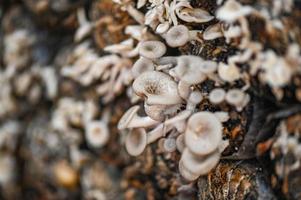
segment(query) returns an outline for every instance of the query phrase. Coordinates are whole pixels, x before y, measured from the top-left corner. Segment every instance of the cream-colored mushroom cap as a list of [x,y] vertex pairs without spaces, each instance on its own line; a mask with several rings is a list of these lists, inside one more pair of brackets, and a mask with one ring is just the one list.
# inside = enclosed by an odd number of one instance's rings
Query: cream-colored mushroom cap
[[128,128],[147,127],[155,125],[159,123],[159,122],[154,120],[149,117],[139,117],[137,114],[139,107],[140,106],[136,105],[127,110],[124,114],[119,121],[117,126],[119,130],[122,130]]
[[154,65],[152,61],[146,58],[142,57],[140,57],[134,64],[132,68],[131,69],[133,77],[135,78],[137,77],[144,72],[149,71],[153,71],[154,69]]
[[147,58],[152,59],[156,59],[162,57],[166,52],[166,48],[165,44],[159,41],[143,41],[145,42],[141,42],[139,48],[139,54],[144,57]]
[[145,129],[141,128],[136,128],[138,129],[132,129],[128,134],[126,137],[125,142],[125,146],[128,153],[133,156],[137,156],[141,154],[144,150],[146,148],[147,142],[147,137]]
[[189,29],[186,26],[182,25],[178,25],[176,26],[172,26],[174,27],[170,28],[166,34],[165,41],[166,39],[167,44],[171,47],[179,47],[185,45],[190,39]]
[[238,67],[237,67],[234,65],[227,65],[224,63],[219,63],[218,68],[218,74],[221,79],[228,82],[232,82],[240,78],[240,73]]
[[102,121],[92,121],[87,123],[86,131],[85,136],[88,143],[89,144],[94,147],[101,147],[106,144],[109,138],[109,131],[107,125],[107,124]]
[[223,37],[223,33],[221,28],[221,24],[219,23],[212,25],[207,28],[206,29],[203,34],[203,38],[206,40],[213,40],[218,38]]
[[150,72],[145,72],[143,73],[134,80],[133,85],[133,89],[136,94],[141,97],[146,99],[147,104],[152,105],[150,104],[170,105],[174,105],[182,102],[182,100],[177,91],[177,83],[168,75],[164,73],[156,71],[148,71]]
[[200,66],[202,65],[203,59],[197,56],[193,56],[192,55],[188,56],[179,56],[178,59],[178,64],[175,68],[175,71],[178,77],[183,81],[184,81],[189,84],[198,84],[204,81],[206,78],[205,74],[202,72]]
[[212,20],[213,18],[214,20],[214,16],[210,15],[207,11],[199,8],[186,8],[182,9],[177,12],[177,16],[182,20],[186,22],[204,23]]
[[187,180],[188,181],[193,181],[197,179],[200,175],[195,173],[193,173],[183,165],[183,161],[181,159],[179,162],[178,168],[179,166],[179,172],[183,178]]
[[225,99],[226,97],[226,100],[229,104],[237,106],[241,105],[245,98],[245,93],[239,89],[230,89],[227,93]]
[[163,143],[163,147],[166,152],[174,152],[176,149],[176,139],[174,138],[166,138]]
[[218,118],[212,113],[204,111],[205,112],[199,112],[194,114],[190,117],[188,121],[187,126],[185,133],[185,142],[190,151],[198,155],[205,155],[214,151],[218,146],[218,145],[222,139],[222,125]]
[[214,104],[218,104],[224,101],[226,94],[225,90],[221,88],[216,88],[212,90],[209,94],[209,101]]
[[201,175],[205,175],[217,165],[220,159],[220,154],[218,150],[216,150],[210,154],[204,156],[200,156],[196,155],[191,152],[190,152],[188,148],[185,148],[183,152],[181,158],[182,163],[184,167],[190,171],[191,173]]

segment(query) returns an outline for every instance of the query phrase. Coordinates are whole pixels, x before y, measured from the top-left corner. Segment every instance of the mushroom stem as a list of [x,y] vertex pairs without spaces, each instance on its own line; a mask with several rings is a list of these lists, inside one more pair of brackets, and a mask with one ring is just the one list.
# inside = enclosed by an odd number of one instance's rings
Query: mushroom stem
[[155,128],[149,132],[147,134],[147,144],[148,144],[152,143],[165,135],[165,133],[169,131],[170,129],[171,131],[172,126],[166,126],[162,123]]

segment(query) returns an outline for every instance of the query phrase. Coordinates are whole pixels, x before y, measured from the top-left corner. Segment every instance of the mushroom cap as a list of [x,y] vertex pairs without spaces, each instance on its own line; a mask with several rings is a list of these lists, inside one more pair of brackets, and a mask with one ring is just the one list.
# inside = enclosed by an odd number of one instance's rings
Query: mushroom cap
[[138,77],[141,73],[148,71],[153,71],[154,69],[154,65],[152,61],[146,58],[142,57],[140,57],[134,64],[132,67],[131,71],[134,78]]
[[220,154],[218,150],[215,151],[205,156],[198,156],[194,154],[187,148],[183,151],[181,158],[182,163],[185,168],[189,170],[192,174],[205,175],[212,169],[217,165],[220,159]]
[[118,126],[117,126],[119,130],[121,130],[126,129],[128,125],[131,121],[136,115],[139,109],[139,106],[137,105],[135,106],[133,106],[126,111],[121,118],[118,123]]
[[207,11],[200,8],[186,8],[182,9],[177,12],[177,16],[182,20],[186,22],[204,23],[212,20],[213,18],[214,20],[214,16],[210,15]]
[[201,92],[199,91],[193,91],[189,96],[189,97],[188,101],[195,105],[199,104],[203,99],[203,96]]
[[182,153],[185,148],[186,147],[185,142],[184,134],[181,134],[177,137],[176,142],[177,150]]
[[163,147],[166,152],[173,152],[175,151],[177,146],[176,145],[176,139],[174,138],[166,138],[163,143]]
[[186,26],[182,25],[178,25],[170,28],[166,34],[165,41],[166,39],[167,44],[171,47],[179,47],[184,45],[189,41],[190,37],[189,30]]
[[181,103],[182,101],[181,97],[178,95],[177,88],[177,83],[168,75],[164,73],[156,71],[149,71],[143,73],[135,79],[132,86],[134,91],[138,96],[146,98],[146,103],[150,105],[154,104],[167,105],[173,105]]
[[216,24],[210,26],[206,28],[206,29],[203,34],[203,38],[206,40],[213,40],[224,36],[222,30],[221,25],[220,23],[216,23]]
[[164,112],[167,106],[165,105],[148,105],[145,101],[144,106],[145,113],[148,115],[146,116],[148,116],[154,120],[159,121],[163,121],[165,118],[165,114]]
[[102,121],[92,121],[87,123],[86,132],[85,136],[87,141],[91,146],[96,147],[100,147],[106,144],[109,138],[109,131],[107,125],[107,124]]
[[147,58],[152,59],[156,59],[162,57],[166,52],[166,48],[165,44],[159,41],[144,41],[140,43],[139,48],[139,54],[144,57]]
[[208,61],[203,61],[201,65],[200,66],[200,71],[201,71],[206,74],[210,74],[214,73],[217,69],[217,63],[213,61],[210,61],[206,60]]
[[191,115],[192,111],[188,110],[183,110],[185,111],[180,112],[175,116],[169,119],[165,120],[164,124],[167,125],[175,124],[177,123],[185,120]]
[[198,174],[193,173],[188,169],[185,167],[182,160],[180,160],[179,163],[179,172],[183,178],[187,180],[188,181],[193,181],[197,179],[200,175]]
[[188,121],[187,126],[185,133],[185,142],[190,151],[198,155],[204,155],[208,154],[212,152],[217,148],[219,144],[222,139],[222,125],[218,118],[217,118],[213,113],[209,112],[204,111],[206,112],[199,112],[194,114],[190,117]]
[[209,94],[209,101],[214,104],[218,104],[224,101],[226,94],[225,90],[221,88],[216,88],[212,90]]
[[147,142],[147,135],[145,129],[141,128],[135,128],[137,129],[132,129],[127,135],[125,141],[125,147],[128,153],[133,156],[137,156],[141,154],[144,150],[146,148]]
[[238,68],[234,65],[227,65],[224,63],[219,63],[218,68],[218,74],[221,79],[228,82],[232,82],[240,78],[240,73]]
[[175,72],[179,78],[189,84],[198,84],[204,81],[206,78],[205,74],[202,72],[200,66],[202,65],[203,59],[199,58],[201,57],[195,56],[190,55],[188,56],[179,56],[178,59],[178,63],[176,67],[175,68]]
[[227,93],[225,97],[227,102],[232,105],[238,106],[242,104],[245,98],[245,93],[239,89],[230,89]]

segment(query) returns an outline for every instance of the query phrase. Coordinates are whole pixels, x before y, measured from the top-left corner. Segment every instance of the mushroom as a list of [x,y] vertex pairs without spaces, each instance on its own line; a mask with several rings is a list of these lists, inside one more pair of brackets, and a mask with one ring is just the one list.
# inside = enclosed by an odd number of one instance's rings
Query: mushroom
[[253,10],[253,8],[249,6],[243,6],[235,0],[229,0],[225,2],[225,3],[222,7],[217,10],[217,14],[216,15],[218,19],[226,21],[230,23],[234,22],[234,21],[243,16],[249,15]]
[[210,15],[207,11],[200,8],[185,8],[181,9],[177,9],[176,12],[178,17],[182,20],[186,22],[204,23],[212,20],[213,18],[214,20],[214,16]]
[[166,52],[166,48],[165,44],[159,41],[143,41],[145,42],[141,42],[139,46],[139,54],[144,57],[153,60],[162,57]]
[[159,124],[156,128],[155,128],[147,133],[147,144],[153,143],[155,141],[164,136],[165,134],[166,133],[172,129],[172,126],[165,126],[164,123]]
[[85,136],[88,143],[90,145],[94,147],[101,147],[106,144],[109,138],[109,131],[106,123],[102,121],[95,121],[97,120],[88,122],[87,123],[85,131]]
[[193,181],[197,179],[200,175],[195,173],[193,173],[186,167],[184,165],[182,160],[180,160],[179,163],[179,172],[183,178],[187,180],[188,181]]
[[199,112],[192,115],[189,119],[187,123],[187,127],[185,133],[185,142],[190,151],[198,155],[206,155],[212,152],[217,148],[219,144],[222,139],[222,125],[218,118],[212,113],[204,111],[205,112]]
[[190,92],[191,88],[190,89],[191,85],[184,81],[179,81],[178,86],[178,93],[180,96],[181,97],[184,99],[188,99],[189,96],[191,91]]
[[194,40],[198,40],[197,35],[198,31],[189,31],[189,30],[186,26],[182,25],[178,25],[171,27],[168,31],[165,36],[164,35],[165,40],[170,47],[179,47],[184,45],[189,41]]
[[164,124],[167,126],[171,126],[176,127],[177,131],[180,132],[180,133],[185,131],[186,125],[186,119],[193,113],[189,110],[185,110],[179,113],[175,116],[169,119],[165,120]]
[[185,168],[191,172],[192,174],[205,175],[212,169],[216,166],[220,159],[220,154],[218,150],[216,150],[210,154],[204,156],[200,156],[193,154],[187,147],[183,152],[181,158],[182,164],[184,168]]
[[185,143],[185,139],[184,134],[179,134],[181,135],[178,135],[177,139],[176,137],[176,142],[177,150],[182,153],[186,146]]
[[202,101],[203,97],[204,96],[200,93],[202,92],[197,91],[193,91],[189,96],[188,100],[187,101],[186,109],[192,111],[194,110],[197,104],[198,104]]
[[145,101],[144,106],[145,112],[148,116],[157,121],[163,121],[168,115],[172,115],[176,113],[179,107],[178,105],[170,105],[172,106],[164,105],[157,105],[159,104],[152,105],[148,105]]
[[200,65],[202,65],[203,59],[199,58],[201,57],[195,56],[190,55],[188,56],[179,56],[178,59],[178,63],[176,67],[174,68],[177,76],[181,81],[185,81],[186,83],[191,85],[194,84],[198,84],[202,82],[206,79],[206,75],[201,71]]
[[154,104],[165,105],[173,105],[181,103],[182,101],[181,97],[178,95],[177,88],[177,83],[168,75],[164,73],[156,71],[149,71],[143,73],[135,79],[132,86],[134,91],[138,96],[146,98],[146,103],[150,105]]
[[215,114],[214,115],[219,119],[221,123],[228,121],[230,117],[229,116],[228,112],[218,111],[213,113]]
[[121,130],[128,128],[144,127],[148,127],[153,126],[159,123],[159,122],[154,120],[149,117],[141,117],[137,115],[138,109],[139,111],[139,106],[136,105],[127,110],[121,118],[118,123],[118,129]]
[[232,82],[240,78],[240,73],[238,68],[234,65],[227,65],[224,63],[219,63],[218,68],[218,74],[221,79],[228,82]]
[[170,153],[175,151],[177,147],[176,144],[176,139],[174,138],[166,138],[163,143],[163,147],[165,151],[165,152],[169,152]]
[[213,40],[218,38],[223,37],[223,33],[221,28],[221,24],[220,23],[216,23],[216,24],[210,26],[206,28],[206,29],[203,33],[203,39],[206,40]]
[[133,77],[135,78],[137,77],[144,72],[149,71],[153,71],[154,69],[154,65],[152,61],[146,58],[142,57],[140,57],[134,64],[131,70]]
[[241,111],[244,106],[249,102],[250,98],[250,96],[249,95],[244,93],[242,90],[238,89],[232,89],[228,91],[225,98],[227,102],[231,105],[235,106],[238,111]]
[[212,90],[209,94],[209,101],[214,104],[218,104],[224,101],[226,94],[225,90],[221,88],[216,88]]
[[146,147],[147,143],[147,137],[145,129],[141,128],[134,128],[126,135],[125,144],[126,149],[129,154],[133,156],[137,156],[139,155],[143,152]]

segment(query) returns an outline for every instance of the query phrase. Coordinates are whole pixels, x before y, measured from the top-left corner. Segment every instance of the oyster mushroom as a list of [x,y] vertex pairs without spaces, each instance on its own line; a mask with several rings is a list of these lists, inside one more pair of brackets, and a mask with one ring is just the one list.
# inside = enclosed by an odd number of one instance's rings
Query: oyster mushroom
[[188,42],[192,40],[198,40],[197,35],[198,31],[189,31],[189,30],[186,26],[182,25],[178,25],[171,27],[164,36],[165,40],[170,47],[179,47],[184,45]]
[[203,39],[206,40],[213,40],[224,36],[222,30],[221,25],[220,23],[216,23],[216,24],[210,26],[206,28],[206,29],[203,33]]
[[106,144],[109,138],[109,131],[106,123],[102,121],[95,121],[97,120],[93,121],[87,122],[85,136],[88,143],[89,144],[94,147],[101,147]]
[[228,82],[232,82],[240,78],[240,73],[238,68],[234,65],[227,65],[224,63],[219,63],[218,68],[218,74],[221,79]]
[[163,150],[164,148],[165,152],[170,152],[168,153],[173,152],[177,149],[176,143],[176,139],[174,138],[166,138],[163,143]]
[[143,73],[135,79],[132,86],[134,91],[138,96],[146,98],[145,99],[146,103],[150,105],[154,104],[165,105],[173,105],[181,103],[182,101],[181,97],[178,95],[177,88],[177,83],[169,76],[164,73],[156,71],[148,71]]
[[142,57],[140,57],[134,64],[131,69],[133,77],[135,78],[137,77],[144,72],[149,71],[153,71],[154,69],[154,65],[152,61],[146,58]]
[[193,181],[197,179],[200,175],[195,173],[193,173],[186,167],[184,165],[182,160],[180,160],[179,163],[179,172],[184,179],[188,181]]
[[209,101],[214,104],[218,104],[223,102],[225,98],[226,94],[225,90],[221,88],[216,88],[212,90],[209,94]]
[[220,159],[220,154],[218,150],[215,151],[210,154],[204,156],[200,156],[196,155],[191,152],[190,152],[188,148],[186,148],[183,152],[181,158],[182,163],[183,167],[187,169],[191,173],[199,176],[201,175],[205,175],[212,169],[217,165]]
[[241,111],[244,106],[249,102],[250,98],[250,96],[249,95],[244,93],[242,90],[238,89],[232,89],[228,91],[225,97],[226,101],[230,104],[234,106],[235,106],[238,111]]
[[206,79],[206,75],[201,71],[200,66],[201,64],[202,66],[203,59],[197,56],[193,56],[189,55],[191,56],[179,56],[177,62],[178,63],[176,67],[173,69],[175,69],[175,73],[180,80],[186,82],[186,83],[191,85],[194,84],[198,84],[202,82]]
[[212,113],[208,112],[199,112],[194,114],[188,119],[187,126],[185,133],[185,142],[187,146],[188,149],[195,154],[200,155],[206,155],[214,151],[218,146],[222,139],[222,125],[218,118]]
[[210,13],[205,10],[204,10],[200,8],[184,8],[182,9],[177,9],[176,12],[178,17],[182,20],[186,22],[203,23],[208,22],[214,19],[214,16],[210,15]]
[[135,128],[137,129],[132,129],[127,135],[125,141],[125,147],[128,153],[133,156],[137,156],[141,154],[144,150],[146,148],[147,142],[147,137],[145,129],[141,128]]
[[127,110],[121,118],[118,123],[118,129],[121,130],[128,128],[144,127],[148,127],[153,126],[159,123],[159,122],[154,120],[149,117],[141,117],[137,115],[138,109],[139,111],[139,106],[136,105]]
[[157,121],[163,121],[168,115],[172,115],[176,113],[179,107],[178,105],[170,105],[172,106],[164,105],[148,105],[145,101],[144,105],[144,109],[146,114],[153,119]]
[[144,57],[153,60],[162,57],[166,52],[166,48],[165,44],[159,41],[143,41],[145,42],[141,42],[139,46],[139,54]]

